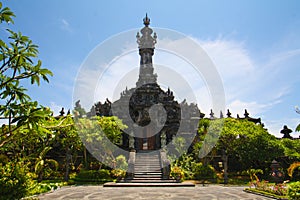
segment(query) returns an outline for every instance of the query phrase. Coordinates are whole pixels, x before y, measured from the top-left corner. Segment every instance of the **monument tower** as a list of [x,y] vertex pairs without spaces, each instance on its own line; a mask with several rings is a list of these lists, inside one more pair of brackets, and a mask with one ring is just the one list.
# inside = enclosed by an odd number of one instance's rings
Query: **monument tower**
[[[192,104],[188,105],[185,101],[180,104],[176,101],[172,91],[169,89],[165,92],[157,82],[157,75],[154,73],[153,58],[157,36],[149,26],[150,24],[150,19],[147,15],[143,20],[144,27],[136,35],[140,58],[139,75],[135,88],[128,89],[126,88],[121,94],[119,99],[112,103],[108,100],[103,104],[99,102],[95,104],[95,110],[97,115],[102,116],[118,116],[128,127],[123,134],[123,140],[120,147],[126,149],[132,148],[130,145],[130,141],[134,140],[134,149],[137,151],[148,150],[158,150],[163,145],[169,144],[177,133],[181,124],[182,120],[189,120],[200,117],[200,112],[196,104]],[[162,138],[166,138],[164,140],[166,144],[162,144]],[[193,134],[196,134],[196,126]],[[152,109],[157,105],[156,109]],[[190,129],[190,127],[186,127],[186,129]]]

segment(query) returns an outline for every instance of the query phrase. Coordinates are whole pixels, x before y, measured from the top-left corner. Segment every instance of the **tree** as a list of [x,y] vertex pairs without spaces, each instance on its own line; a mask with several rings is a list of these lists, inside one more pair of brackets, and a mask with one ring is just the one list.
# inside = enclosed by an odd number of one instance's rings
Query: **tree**
[[51,163],[55,168],[57,171],[58,166],[58,162],[56,160],[52,159],[47,159],[46,156],[47,152],[53,148],[51,147],[45,147],[41,153],[40,154],[36,161],[35,166],[35,172],[37,173],[38,177],[38,182],[41,182],[43,180],[44,170],[47,166],[48,168]]
[[[284,148],[276,138],[276,137],[268,133],[260,124],[256,124],[247,120],[242,120],[230,118],[220,119],[211,120],[209,123],[208,130],[207,128],[207,121],[203,126],[199,128],[200,132],[207,130],[206,136],[204,141],[201,141],[203,147],[206,139],[208,144],[211,140],[208,136],[215,136],[213,138],[218,138],[216,145],[212,152],[218,152],[222,157],[224,168],[230,167],[230,163],[234,162],[238,163],[238,167],[234,166],[239,170],[245,170],[255,168],[265,169],[273,159],[284,155]],[[219,137],[213,135],[213,132],[219,133]],[[206,129],[202,129],[204,125],[206,126]]]
[[264,169],[272,160],[276,158],[284,155],[284,151],[282,147],[276,137],[270,134],[259,124],[255,124],[247,120],[226,119],[221,134],[220,139],[218,143],[218,147],[220,150],[223,149],[231,156],[237,158],[239,162],[241,167],[245,169],[256,168],[260,168]]
[[[300,132],[300,124],[298,124],[295,130],[298,132]],[[296,106],[295,109],[298,114],[300,114],[300,110],[298,106]]]
[[64,180],[67,181],[69,180],[70,167],[71,161],[72,156],[77,152],[82,150],[83,146],[77,131],[75,127],[74,121],[71,115],[66,115],[68,116],[63,117],[63,121],[61,125],[56,129],[57,139],[58,141],[61,145],[63,149],[63,153],[64,153],[66,158],[65,161],[65,173]]
[[284,152],[285,156],[291,159],[298,160],[300,159],[300,144],[299,140],[293,140],[286,138],[283,139],[281,139],[280,142],[283,146],[284,150]]
[[[21,32],[15,32],[9,29],[6,29],[9,35],[7,44],[2,38],[0,42],[0,118],[8,120],[8,124],[2,126],[0,145],[0,147],[13,139],[17,130],[26,125],[28,129],[33,129],[38,127],[41,119],[45,119],[50,117],[51,113],[50,109],[39,105],[38,102],[32,100],[28,94],[26,89],[22,84],[28,79],[32,85],[40,85],[40,79],[41,79],[47,82],[49,81],[48,77],[53,75],[50,70],[41,67],[42,63],[41,61],[37,59],[38,55],[38,46],[34,44],[27,36],[23,36]],[[0,22],[13,23],[14,14],[8,7],[2,8],[2,4],[0,1]]]
[[115,116],[109,117],[97,117],[99,116],[91,118],[80,118],[76,119],[76,126],[79,135],[85,146],[91,154],[103,163],[112,166],[115,161],[116,152],[120,148],[116,147],[120,144],[122,134],[122,130],[127,128],[127,126],[123,124],[121,120]]

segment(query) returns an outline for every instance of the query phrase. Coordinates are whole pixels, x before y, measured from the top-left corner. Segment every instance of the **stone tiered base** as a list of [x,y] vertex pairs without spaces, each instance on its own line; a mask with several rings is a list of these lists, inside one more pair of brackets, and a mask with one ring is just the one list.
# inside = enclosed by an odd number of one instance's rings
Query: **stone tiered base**
[[104,184],[103,187],[195,187],[195,184],[191,183],[181,183],[173,182],[167,183],[163,182],[151,183],[134,183],[118,182],[120,183],[109,182]]
[[172,179],[165,179],[161,178],[163,177],[161,169],[160,156],[158,152],[155,152],[144,151],[136,153],[135,160],[134,175],[133,179],[126,179],[121,181],[117,183],[108,183],[104,184],[104,187],[192,187],[196,186],[192,183],[179,183]]

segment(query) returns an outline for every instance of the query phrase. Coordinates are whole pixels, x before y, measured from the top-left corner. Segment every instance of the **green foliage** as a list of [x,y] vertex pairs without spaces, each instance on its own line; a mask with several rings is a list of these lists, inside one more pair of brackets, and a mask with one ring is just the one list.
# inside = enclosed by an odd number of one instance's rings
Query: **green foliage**
[[2,7],[2,2],[0,2],[0,22],[1,24],[4,20],[7,23],[13,23],[13,21],[12,17],[15,17],[14,13],[7,7],[3,8]]
[[293,162],[287,170],[288,174],[292,179],[293,175],[294,170],[298,168],[299,170],[300,168],[300,162],[294,162],[294,164]]
[[[249,191],[253,191],[256,193],[262,194],[278,199],[286,199],[288,190],[286,183],[278,184],[270,183],[267,181],[261,180],[263,181],[258,180],[256,181],[254,181],[250,182],[250,187]],[[254,186],[254,188],[251,188],[251,186]]]
[[127,126],[122,123],[122,120],[121,120],[115,116],[110,116],[112,117],[100,117],[98,118],[98,122],[100,126],[102,131],[106,134],[107,138],[112,142],[116,144],[120,142],[121,137],[122,133],[121,130],[123,130],[127,128]]
[[299,160],[300,158],[300,144],[299,140],[294,140],[288,139],[284,138],[286,139],[281,139],[280,141],[284,149],[284,153],[285,155],[286,156],[290,158],[295,158],[293,159]]
[[193,173],[194,158],[190,155],[185,153],[186,154],[183,154],[176,160],[172,163],[172,166],[175,167],[175,166],[179,167],[182,171],[184,175],[182,176],[186,179],[192,179],[194,174]]
[[126,176],[126,172],[128,168],[128,164],[125,156],[124,155],[120,155],[118,156],[117,156],[114,162],[114,169],[111,170],[111,175],[112,177],[117,179],[118,180],[119,180],[125,177]]
[[292,183],[290,183],[288,189],[288,195],[289,199],[294,200],[300,200],[300,181]]
[[82,118],[76,119],[76,126],[80,137],[84,143],[91,153],[93,155],[99,160],[111,166],[114,166],[115,159],[114,152],[119,148],[114,144],[119,144],[122,134],[121,130],[127,128],[127,126],[123,124],[121,120],[116,117],[96,117],[91,119],[87,118]]
[[261,195],[274,199],[287,199],[287,196],[285,195],[277,195],[275,194],[271,191],[266,191],[254,188],[245,188],[245,190],[244,191],[252,193],[259,195]]
[[[39,126],[40,120],[50,117],[51,111],[47,108],[38,105],[37,101],[32,101],[29,95],[25,93],[28,91],[22,85],[25,80],[29,80],[31,84],[39,85],[41,79],[47,82],[49,81],[48,76],[52,76],[52,72],[50,70],[41,67],[42,63],[40,60],[37,60],[38,52],[38,46],[34,44],[28,37],[21,34],[21,32],[17,32],[7,29],[9,35],[8,39],[9,43],[6,43],[2,40],[0,40],[0,97],[0,116],[8,119],[8,125],[3,127],[0,136],[0,147],[12,140],[17,132],[15,131],[24,126],[28,129],[35,129]],[[13,22],[12,18],[14,15],[10,9],[6,7],[2,9],[2,2],[0,5],[0,22]]]
[[43,178],[44,171],[46,168],[50,168],[51,164],[56,171],[58,168],[58,162],[56,160],[52,159],[46,159],[46,155],[48,151],[52,149],[52,147],[45,147],[41,153],[40,154],[36,161],[35,167],[35,171],[38,175],[38,181],[41,182]]
[[181,167],[175,165],[171,167],[171,170],[170,174],[172,178],[177,180],[178,181],[183,181],[185,179],[184,172]]
[[103,169],[99,170],[82,170],[78,173],[76,174],[75,181],[78,182],[104,182],[111,181],[112,179],[110,175],[110,171],[106,169]]
[[210,165],[204,165],[201,163],[194,163],[193,168],[194,178],[198,180],[209,179],[213,179],[217,177],[216,174],[215,169]]
[[28,169],[24,162],[8,162],[8,163],[4,165],[0,164],[0,200],[15,199],[19,199],[27,195],[29,190],[32,185],[31,177]]
[[298,124],[295,130],[295,131],[300,132],[300,124]]
[[[298,124],[295,130],[295,131],[300,132],[300,124]],[[295,110],[298,114],[300,114],[300,110],[298,106],[297,107],[296,105]]]
[[121,120],[114,116],[108,117],[102,116],[104,117],[96,117],[91,119],[85,118],[83,118],[77,119],[76,123],[80,136],[84,137],[84,138],[87,142],[91,142],[95,139],[99,141],[104,141],[105,138],[109,139],[111,142],[116,144],[120,142],[121,137],[122,133],[121,130],[123,130],[127,128],[127,126],[123,124]]
[[172,141],[173,146],[174,144],[175,150],[176,150],[178,154],[176,155],[183,155],[186,151],[186,141],[184,137],[175,137]]
[[264,173],[263,170],[259,169],[250,169],[245,172],[249,175],[251,181],[259,181],[259,179],[257,175],[258,173],[263,174]]
[[116,168],[117,169],[112,169],[111,171],[111,175],[114,179],[115,178],[119,180],[125,177],[126,175],[126,171],[122,169]]
[[209,120],[207,119],[201,119],[199,123],[199,126],[198,133],[201,141],[200,141],[194,145],[194,153],[200,158],[202,158],[209,154],[215,146],[219,140],[220,135],[223,128],[224,123],[224,119]]
[[219,122],[218,120],[214,120],[209,124],[208,135],[210,132],[216,132],[220,131],[219,139],[215,148],[219,153],[223,152],[230,157],[237,158],[242,170],[253,168],[266,168],[270,161],[276,158],[284,155],[284,151],[283,147],[277,139],[272,135],[267,132],[261,125],[251,122],[247,120],[242,120],[227,118]]
[[58,182],[60,183],[35,183],[31,189],[30,190],[28,194],[28,196],[36,195],[39,194],[55,190],[67,184],[63,182]]
[[117,156],[115,160],[116,164],[116,168],[115,166],[116,169],[121,169],[125,171],[127,170],[128,166],[128,164],[125,156],[124,155],[121,155]]

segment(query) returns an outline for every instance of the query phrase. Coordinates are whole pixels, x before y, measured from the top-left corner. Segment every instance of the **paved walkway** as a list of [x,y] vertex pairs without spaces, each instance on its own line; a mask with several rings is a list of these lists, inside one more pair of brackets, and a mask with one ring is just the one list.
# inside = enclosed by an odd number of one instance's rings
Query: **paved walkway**
[[224,186],[214,185],[202,186],[198,185],[195,187],[172,187],[174,188],[166,187],[157,187],[121,188],[114,188],[99,186],[76,186],[64,187],[55,191],[50,193],[44,194],[37,196],[42,200],[61,200],[65,199],[76,200],[133,200],[145,200],[149,199],[162,200],[194,200],[198,199],[205,200],[256,200],[271,199],[264,197],[260,196],[243,192],[243,187],[228,187]]

